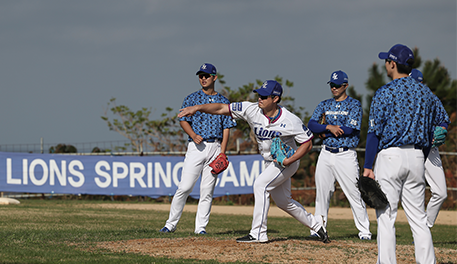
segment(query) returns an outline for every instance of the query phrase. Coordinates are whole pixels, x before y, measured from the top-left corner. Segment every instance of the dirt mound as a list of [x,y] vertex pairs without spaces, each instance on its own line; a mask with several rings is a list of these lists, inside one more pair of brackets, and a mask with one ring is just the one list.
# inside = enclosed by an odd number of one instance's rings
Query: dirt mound
[[[377,244],[366,241],[355,242],[351,241],[332,241],[329,245],[311,238],[302,240],[274,238],[267,243],[238,243],[234,240],[223,240],[203,237],[199,237],[179,238],[141,239],[98,243],[98,247],[118,252],[134,253],[158,257],[163,257],[181,259],[210,260],[215,260],[221,263],[238,261],[249,262],[274,263],[372,263],[377,259]],[[414,263],[414,245],[408,246],[397,245],[397,263]],[[436,249],[436,258],[445,263],[457,263],[456,251],[448,249]]]

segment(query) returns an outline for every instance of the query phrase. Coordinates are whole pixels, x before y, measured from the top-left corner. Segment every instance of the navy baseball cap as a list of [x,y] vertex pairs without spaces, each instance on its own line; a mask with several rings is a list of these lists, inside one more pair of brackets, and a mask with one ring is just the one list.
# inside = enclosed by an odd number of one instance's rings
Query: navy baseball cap
[[412,69],[412,72],[411,70],[410,76],[419,82],[422,82],[423,80],[423,74],[421,73],[422,72],[416,69]]
[[204,73],[216,75],[217,71],[215,66],[211,64],[207,63],[206,63],[202,65],[201,66],[198,72],[197,70],[196,76],[197,75],[201,73]]
[[330,81],[326,82],[329,84],[329,83],[333,83],[338,85],[342,85],[344,83],[348,83],[348,77],[346,73],[340,70],[339,70],[337,71],[336,71],[331,74]]
[[412,65],[407,63],[408,59],[410,59],[414,60],[414,56],[412,51],[407,46],[400,44],[396,44],[387,52],[380,52],[378,56],[381,59],[389,59],[403,65],[407,65],[412,66]]
[[283,90],[281,86],[277,81],[273,80],[266,80],[261,87],[253,91],[253,92],[257,93],[262,96],[268,96],[273,95],[281,97],[283,92]]

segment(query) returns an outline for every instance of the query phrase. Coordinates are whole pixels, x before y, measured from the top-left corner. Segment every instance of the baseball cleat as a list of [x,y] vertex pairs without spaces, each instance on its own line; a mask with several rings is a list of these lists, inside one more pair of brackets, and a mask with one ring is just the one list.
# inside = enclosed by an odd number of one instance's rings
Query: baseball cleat
[[371,237],[366,235],[365,236],[361,236],[360,239],[363,240],[371,240]]
[[163,227],[163,228],[159,230],[159,232],[164,233],[172,233],[172,231],[170,231],[167,227]]
[[252,235],[249,235],[239,238],[236,239],[236,242],[241,243],[263,243],[268,242],[268,239],[264,240],[258,240],[251,236]]
[[315,234],[310,235],[310,237],[317,238],[319,238],[319,235],[317,233],[313,233]]
[[325,232],[323,227],[321,227],[318,232],[317,232],[323,243],[330,243],[331,241],[329,239],[328,235],[326,231]]
[[203,230],[202,232],[201,230],[198,234],[202,235],[206,235],[207,233],[207,232]]

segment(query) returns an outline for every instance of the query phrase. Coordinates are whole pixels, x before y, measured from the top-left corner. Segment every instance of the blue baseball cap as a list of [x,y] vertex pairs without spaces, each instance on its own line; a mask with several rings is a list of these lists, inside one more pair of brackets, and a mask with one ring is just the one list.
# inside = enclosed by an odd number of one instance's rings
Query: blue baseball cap
[[410,76],[419,82],[422,82],[423,80],[423,74],[421,73],[422,72],[416,69],[412,69],[412,72],[411,70]]
[[412,51],[407,46],[400,44],[396,44],[387,52],[380,52],[378,56],[381,59],[389,59],[398,63],[399,64],[412,66],[413,65],[407,63],[408,59],[410,59],[414,60],[414,56]]
[[344,83],[348,83],[348,77],[346,73],[340,70],[339,70],[337,71],[336,71],[331,74],[330,81],[326,82],[329,84],[329,83],[333,83],[338,85],[342,85]]
[[196,76],[197,75],[201,73],[204,73],[216,75],[217,71],[215,66],[211,64],[207,63],[206,63],[202,65],[201,66],[198,72],[197,70]]
[[253,91],[253,92],[257,93],[262,96],[268,96],[273,95],[281,97],[283,92],[283,90],[281,86],[277,81],[273,80],[268,80],[264,82],[261,87]]

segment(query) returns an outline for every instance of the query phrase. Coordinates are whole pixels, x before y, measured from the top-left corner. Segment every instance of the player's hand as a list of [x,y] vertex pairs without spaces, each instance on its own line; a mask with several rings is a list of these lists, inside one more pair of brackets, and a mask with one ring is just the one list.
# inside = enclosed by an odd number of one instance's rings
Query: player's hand
[[180,118],[186,116],[191,116],[197,112],[196,107],[197,106],[189,106],[191,107],[187,107],[179,110],[181,112],[179,113],[178,114],[178,118]]
[[285,158],[283,161],[283,165],[286,166],[290,165],[289,159],[290,160],[289,158]]
[[328,130],[336,137],[340,136],[344,134],[344,131],[339,127],[341,126],[333,125],[327,125],[326,128]]
[[321,133],[317,135],[319,136],[318,137],[321,139],[325,139],[326,137],[325,133]]
[[202,143],[203,139],[200,135],[194,135],[196,136],[192,137],[193,141],[198,145],[198,144]]
[[361,174],[365,177],[369,177],[373,179],[374,180],[375,180],[375,176],[373,170],[371,169],[364,168],[363,174]]
[[[288,161],[290,159],[286,158],[283,160],[283,165],[286,166],[290,165]],[[279,164],[279,162],[275,159],[272,161]]]

